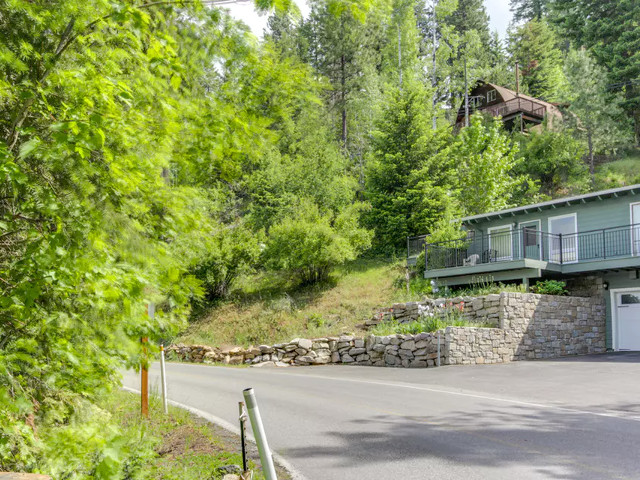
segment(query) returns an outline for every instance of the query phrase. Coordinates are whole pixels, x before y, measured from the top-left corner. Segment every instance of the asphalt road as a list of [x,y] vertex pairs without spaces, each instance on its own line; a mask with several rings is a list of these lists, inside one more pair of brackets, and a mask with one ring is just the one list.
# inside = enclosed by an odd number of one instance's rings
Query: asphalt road
[[[640,352],[499,365],[455,366],[415,370],[366,367],[332,366],[275,369],[231,368],[181,364],[167,364],[169,398],[237,424],[237,404],[245,387],[254,387],[271,447],[310,480],[381,479],[495,479],[640,479]],[[137,376],[128,372],[124,379],[124,386],[139,388]],[[151,383],[157,385],[159,369],[155,364],[150,373]]]

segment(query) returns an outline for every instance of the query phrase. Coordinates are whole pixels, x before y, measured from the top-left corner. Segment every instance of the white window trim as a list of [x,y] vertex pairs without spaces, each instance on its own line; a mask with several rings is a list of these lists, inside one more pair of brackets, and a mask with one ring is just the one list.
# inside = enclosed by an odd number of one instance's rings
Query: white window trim
[[[522,236],[522,225],[524,224],[536,222],[538,226],[537,230],[542,236],[541,227],[541,219],[533,219],[535,220],[523,221],[518,223],[518,230]],[[520,238],[518,250],[521,253],[520,258],[524,259],[524,252],[521,252],[523,245],[522,238]],[[542,247],[542,238],[539,246],[540,254],[540,261],[543,257]]]
[[495,230],[504,229],[508,227],[509,228],[510,250],[510,256],[500,257],[496,258],[496,261],[513,260],[513,224],[505,224],[505,225],[490,227],[487,230],[489,238],[489,250],[492,250],[491,241],[492,236],[491,232]]
[[627,288],[623,288],[613,289],[609,290],[610,294],[611,321],[612,327],[612,347],[614,351],[619,351],[618,328],[618,315],[617,294],[634,291],[640,291],[640,287],[629,287]]
[[[496,100],[496,90],[494,89],[488,91],[486,96],[487,100],[487,104],[495,100]],[[493,98],[490,98],[490,94],[492,94],[491,97]]]
[[[573,261],[563,261],[563,264],[570,264],[579,262],[579,241],[578,234],[577,217],[577,213],[570,213],[572,214],[567,214],[549,217],[548,220],[548,231],[550,235],[557,235],[552,233],[551,226],[552,220],[574,217],[575,235],[575,239],[576,259]],[[549,260],[551,261],[552,254],[551,245],[554,237],[550,237],[549,244]],[[563,245],[560,245],[561,250],[562,249]],[[552,262],[555,263],[560,263],[558,262]]]
[[635,238],[636,234],[640,234],[640,220],[638,223],[639,226],[634,228],[633,207],[640,205],[640,202],[634,202],[629,204],[630,210],[630,222],[631,244],[631,256],[640,256],[640,251],[636,252],[635,248],[635,244],[638,240]]

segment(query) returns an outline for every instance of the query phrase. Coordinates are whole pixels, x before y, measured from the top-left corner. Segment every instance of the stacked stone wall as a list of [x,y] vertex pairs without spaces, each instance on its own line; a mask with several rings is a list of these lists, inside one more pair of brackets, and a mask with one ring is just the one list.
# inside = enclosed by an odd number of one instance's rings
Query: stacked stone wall
[[[193,362],[283,366],[298,365],[349,364],[394,367],[429,367],[437,365],[439,343],[440,363],[454,365],[500,363],[518,360],[553,358],[562,356],[605,352],[605,305],[602,297],[570,297],[517,293],[503,293],[482,297],[445,300],[463,311],[465,316],[472,321],[493,322],[497,328],[449,327],[438,332],[411,335],[399,334],[387,336],[369,335],[365,337],[341,336],[310,339],[294,339],[286,343],[246,348],[239,347],[223,350],[201,345],[172,345],[167,350],[168,357]],[[427,304],[438,309],[438,303],[412,302],[403,308],[391,307],[395,312],[405,312],[405,318],[410,318],[415,310],[424,312]]]

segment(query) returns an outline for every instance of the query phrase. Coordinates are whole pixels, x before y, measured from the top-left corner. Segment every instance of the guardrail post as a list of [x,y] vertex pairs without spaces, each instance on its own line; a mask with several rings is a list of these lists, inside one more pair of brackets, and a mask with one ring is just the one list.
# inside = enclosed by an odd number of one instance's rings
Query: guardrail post
[[146,345],[148,340],[146,336],[141,338],[142,348],[141,375],[141,414],[144,418],[149,416],[149,403],[148,380],[148,370],[147,347]]
[[441,338],[441,334],[440,330],[438,330],[437,347],[437,355],[436,364],[439,368],[441,365],[441,361],[440,356],[441,348],[440,344]]
[[258,448],[261,462],[262,470],[266,480],[277,480],[274,464],[271,452],[268,445],[266,436],[255,396],[253,388],[246,388],[243,392],[256,443]]

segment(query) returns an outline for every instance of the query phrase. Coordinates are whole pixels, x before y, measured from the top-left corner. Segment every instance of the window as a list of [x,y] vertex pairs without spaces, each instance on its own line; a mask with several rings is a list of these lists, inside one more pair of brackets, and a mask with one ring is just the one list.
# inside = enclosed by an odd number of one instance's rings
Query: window
[[637,304],[640,303],[640,297],[639,295],[631,294],[622,294],[620,298],[620,304],[625,305],[633,304]]
[[489,239],[489,250],[483,253],[487,259],[483,261],[489,261],[510,260],[513,258],[512,249],[513,242],[512,237],[512,225],[504,225],[506,226],[492,227],[488,229]]
[[489,103],[496,100],[496,90],[491,90],[487,92],[487,103]]

